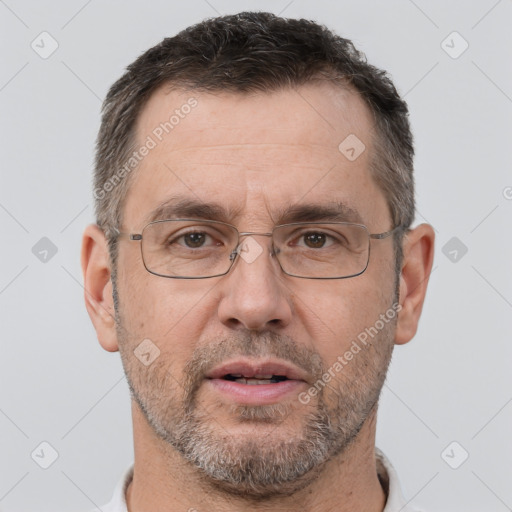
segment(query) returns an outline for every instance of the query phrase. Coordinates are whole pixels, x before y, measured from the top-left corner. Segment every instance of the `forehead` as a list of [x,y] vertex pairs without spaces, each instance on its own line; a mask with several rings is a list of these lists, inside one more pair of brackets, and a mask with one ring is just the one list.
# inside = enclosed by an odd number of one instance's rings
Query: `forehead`
[[150,220],[153,213],[172,197],[222,205],[227,212],[236,212],[237,217],[260,223],[282,211],[288,206],[341,203],[369,223],[387,211],[385,201],[370,175],[369,166],[373,127],[371,114],[361,98],[355,92],[325,83],[320,83],[266,93],[246,94],[224,92],[220,93],[159,89],[151,97],[140,114],[136,129],[136,148],[142,153],[125,200],[124,223],[134,226]]

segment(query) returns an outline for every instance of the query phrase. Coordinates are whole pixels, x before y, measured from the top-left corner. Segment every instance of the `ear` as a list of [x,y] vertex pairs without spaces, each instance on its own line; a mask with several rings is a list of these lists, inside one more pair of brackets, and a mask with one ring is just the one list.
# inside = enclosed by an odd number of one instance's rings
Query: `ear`
[[101,346],[107,351],[114,352],[118,350],[118,343],[115,325],[115,314],[113,302],[110,261],[107,240],[102,230],[96,225],[89,225],[84,232],[82,240],[81,263],[84,282],[84,295],[86,308],[94,326]]
[[411,340],[416,333],[425,297],[433,262],[435,234],[433,228],[427,224],[422,224],[407,233],[404,238],[403,247],[403,259],[400,279],[399,298],[401,309],[399,313],[395,335],[395,344],[404,344]]

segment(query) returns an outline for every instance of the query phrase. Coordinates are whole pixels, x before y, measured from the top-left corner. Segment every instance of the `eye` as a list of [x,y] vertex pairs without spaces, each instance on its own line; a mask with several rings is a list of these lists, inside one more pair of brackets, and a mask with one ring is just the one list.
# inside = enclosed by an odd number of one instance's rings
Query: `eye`
[[193,249],[211,246],[217,246],[221,245],[221,242],[214,240],[211,235],[203,231],[190,231],[176,236],[168,241],[168,245],[172,245],[176,244],[188,248]]
[[292,245],[300,246],[304,246],[311,249],[319,249],[328,247],[333,244],[333,238],[325,233],[318,231],[310,231],[301,234]]

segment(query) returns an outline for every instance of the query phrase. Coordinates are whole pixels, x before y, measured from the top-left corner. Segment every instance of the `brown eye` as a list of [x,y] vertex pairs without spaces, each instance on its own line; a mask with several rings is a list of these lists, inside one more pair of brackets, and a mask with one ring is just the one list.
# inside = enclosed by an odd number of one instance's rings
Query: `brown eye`
[[200,233],[196,232],[198,233],[191,233],[187,234],[182,237],[186,246],[192,248],[196,248],[201,247],[204,243],[206,239],[206,234],[204,233]]
[[313,233],[307,233],[303,235],[305,244],[309,247],[312,248],[321,248],[325,245],[326,241],[327,238],[325,234],[321,233],[317,233],[311,232]]

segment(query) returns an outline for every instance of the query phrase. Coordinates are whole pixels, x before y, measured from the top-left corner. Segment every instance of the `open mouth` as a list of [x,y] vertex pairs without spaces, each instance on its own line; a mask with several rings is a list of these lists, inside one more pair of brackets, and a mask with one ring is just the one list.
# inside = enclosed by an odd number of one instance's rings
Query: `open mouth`
[[205,375],[208,389],[215,393],[219,393],[229,401],[240,404],[253,405],[263,405],[272,404],[291,399],[308,383],[308,373],[288,361],[276,359],[250,358],[241,356],[221,363],[210,370]]
[[252,360],[240,358],[239,359],[226,362],[212,369],[206,374],[206,378],[211,379],[216,379],[253,385],[264,384],[274,384],[289,380],[305,381],[308,375],[302,370],[284,361],[274,360]]
[[208,371],[205,375],[208,389],[215,393],[219,393],[230,402],[249,405],[265,405],[277,403],[284,400],[290,399],[307,384],[308,373],[287,361],[275,359],[253,359],[242,357],[238,357],[222,363]]
[[287,376],[281,375],[256,375],[251,378],[247,378],[240,374],[227,374],[221,379],[243,384],[252,385],[273,384],[289,380]]

